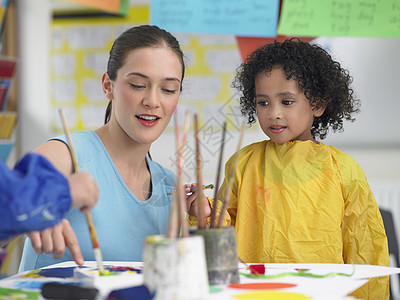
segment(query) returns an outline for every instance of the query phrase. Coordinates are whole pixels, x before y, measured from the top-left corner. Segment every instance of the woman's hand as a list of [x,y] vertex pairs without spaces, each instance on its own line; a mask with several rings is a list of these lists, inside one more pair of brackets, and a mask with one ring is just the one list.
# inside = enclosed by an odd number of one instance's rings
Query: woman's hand
[[199,207],[198,201],[201,201],[201,205],[203,206],[204,215],[205,219],[211,215],[211,207],[209,202],[207,198],[202,191],[200,197],[198,197],[196,189],[196,185],[197,184],[193,183],[191,184],[186,184],[184,185],[185,195],[186,193],[187,212],[191,215],[198,217],[198,205]]
[[81,252],[78,241],[74,232],[68,220],[63,219],[60,223],[53,227],[44,230],[40,232],[37,231],[28,233],[28,236],[31,240],[32,247],[37,254],[48,253],[52,253],[55,259],[60,259],[64,254],[66,247],[68,247],[75,262],[79,265],[83,265],[84,261]]

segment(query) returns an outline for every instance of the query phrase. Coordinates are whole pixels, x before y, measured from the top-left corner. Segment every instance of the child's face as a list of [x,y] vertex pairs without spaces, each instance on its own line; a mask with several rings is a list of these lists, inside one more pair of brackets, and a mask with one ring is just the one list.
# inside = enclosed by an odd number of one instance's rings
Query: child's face
[[314,118],[322,115],[325,109],[318,109],[314,110],[309,101],[299,89],[297,81],[293,79],[288,79],[281,67],[274,67],[270,73],[263,72],[259,73],[255,79],[256,100],[257,116],[261,127],[264,133],[274,142],[280,144],[290,141],[297,140],[305,141],[310,140],[316,142],[311,135],[311,128]]

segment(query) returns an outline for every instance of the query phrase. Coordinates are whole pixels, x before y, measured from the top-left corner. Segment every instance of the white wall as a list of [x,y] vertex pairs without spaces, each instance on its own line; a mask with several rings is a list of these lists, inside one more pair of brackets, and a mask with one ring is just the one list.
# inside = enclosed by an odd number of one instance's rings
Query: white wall
[[[319,38],[318,42],[330,49],[335,57],[350,71],[354,78],[355,93],[362,99],[362,110],[355,123],[345,123],[345,129],[343,133],[330,134],[324,142],[332,144],[353,156],[362,166],[370,181],[393,180],[400,180],[400,135],[398,131],[400,127],[400,93],[398,92],[399,78],[397,73],[400,68],[400,60],[397,55],[400,51],[400,39],[350,38]],[[18,140],[20,152],[19,156],[33,149],[48,138],[54,135],[50,128],[50,106],[49,93],[50,89],[48,73],[49,65],[49,45],[51,14],[51,1],[47,0],[17,0],[19,19],[18,29],[19,57],[19,131]],[[175,152],[172,134],[166,134],[153,144],[151,151],[154,159],[168,167]],[[205,156],[204,182],[213,182],[215,178],[217,157],[211,156]],[[246,132],[243,145],[265,138],[260,130]],[[238,137],[226,144],[225,160],[235,151]]]
[[19,57],[18,71],[19,89],[18,109],[19,113],[19,137],[20,155],[32,150],[47,138],[53,135],[50,128],[50,89],[48,72],[49,68],[49,46],[51,14],[50,4],[48,0],[17,0],[18,25],[18,35]]

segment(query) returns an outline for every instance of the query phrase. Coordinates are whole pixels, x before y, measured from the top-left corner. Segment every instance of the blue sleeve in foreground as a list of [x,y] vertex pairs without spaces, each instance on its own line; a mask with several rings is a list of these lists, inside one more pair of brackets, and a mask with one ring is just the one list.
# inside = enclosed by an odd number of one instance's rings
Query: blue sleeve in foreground
[[0,165],[0,240],[6,239],[18,234],[31,231],[40,231],[55,225],[60,222],[64,215],[71,206],[71,199],[68,182],[64,175],[59,172],[45,157],[33,153],[29,153],[20,160],[12,171],[3,164]]

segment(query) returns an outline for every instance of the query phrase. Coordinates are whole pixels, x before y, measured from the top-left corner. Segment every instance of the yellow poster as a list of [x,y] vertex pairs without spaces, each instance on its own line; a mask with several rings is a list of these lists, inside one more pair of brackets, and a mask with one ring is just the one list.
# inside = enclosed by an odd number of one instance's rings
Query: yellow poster
[[[149,9],[148,5],[130,7],[129,15],[125,18],[117,17],[77,18],[73,19],[55,18],[52,27],[51,68],[50,72],[52,88],[51,98],[53,113],[52,126],[55,131],[61,133],[63,129],[56,109],[62,107],[72,131],[94,129],[103,125],[105,112],[108,102],[103,93],[101,85],[101,76],[106,70],[109,51],[115,38],[121,33],[132,26],[149,23]],[[237,97],[231,85],[236,68],[241,64],[241,58],[235,35],[199,34],[181,34],[171,32],[179,41],[185,56],[186,72],[178,109],[178,123],[183,126],[185,111],[197,112],[199,116],[199,122],[203,135],[202,139],[208,146],[206,151],[213,155],[218,151],[223,120],[227,120],[229,129],[239,129],[242,122]],[[166,130],[172,133],[173,127],[173,121]],[[228,135],[227,140],[232,136]]]

